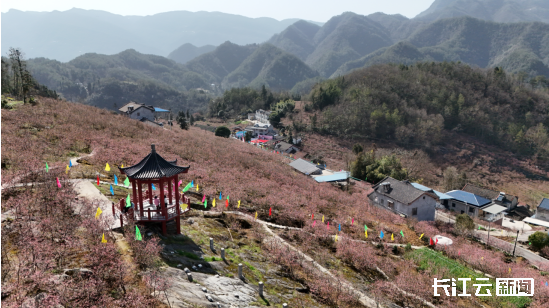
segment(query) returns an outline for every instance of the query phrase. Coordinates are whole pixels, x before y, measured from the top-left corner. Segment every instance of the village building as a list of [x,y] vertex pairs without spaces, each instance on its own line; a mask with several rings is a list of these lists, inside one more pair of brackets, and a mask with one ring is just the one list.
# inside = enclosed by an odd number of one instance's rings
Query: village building
[[535,217],[533,218],[537,219],[542,220],[549,222],[549,199],[547,198],[543,198],[540,202],[536,209]]
[[260,109],[256,111],[255,116],[255,120],[265,124],[270,124],[269,119],[270,114],[272,113],[271,111],[267,111]]
[[502,206],[506,207],[506,209],[510,210],[514,208],[518,205],[518,197],[504,193],[505,192],[499,192],[469,184],[466,184],[462,190],[490,200],[494,203]]
[[272,136],[276,134],[276,132],[271,124],[256,124],[252,126],[247,126],[244,131],[248,131],[252,132],[252,136],[254,137],[258,137],[260,135],[267,135]]
[[171,111],[160,108],[131,101],[122,107],[118,109],[120,114],[123,114],[127,116],[132,119],[138,120],[142,120],[144,118],[152,122],[157,122],[157,119],[165,114],[167,114]]
[[302,173],[308,175],[318,175],[322,174],[322,170],[320,169],[318,165],[315,165],[300,158],[290,163],[290,166]]
[[391,177],[387,177],[373,186],[373,191],[368,196],[372,203],[386,209],[405,217],[415,218],[419,221],[434,221],[436,209],[435,209],[438,197],[433,193],[421,190],[416,188],[408,181],[400,181]]
[[274,145],[274,150],[285,153],[290,154],[294,154],[298,152],[299,152],[299,148],[294,145],[291,144],[283,141],[281,141]]
[[449,200],[443,200],[442,203],[446,209],[462,214],[466,213],[472,217],[488,220],[496,220],[502,218],[508,208],[494,203],[488,199],[472,193],[460,190],[454,190],[445,193],[453,198]]
[[441,192],[432,189],[428,187],[418,183],[411,183],[411,185],[420,190],[433,194],[437,196],[437,202],[436,207],[438,208],[442,208],[444,207],[442,203],[440,203],[445,201],[443,200],[448,200],[452,199],[452,197]]

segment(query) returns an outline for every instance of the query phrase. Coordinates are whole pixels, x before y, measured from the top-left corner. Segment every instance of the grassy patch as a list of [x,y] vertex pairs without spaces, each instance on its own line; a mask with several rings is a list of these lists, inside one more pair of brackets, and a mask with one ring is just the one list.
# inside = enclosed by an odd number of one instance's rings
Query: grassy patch
[[[492,284],[492,287],[482,287],[481,294],[486,294],[486,289],[489,289],[492,296],[480,297],[476,298],[487,303],[495,307],[503,306],[504,307],[527,307],[532,299],[528,297],[496,297],[495,278],[488,281],[476,282],[475,278],[487,278],[482,274],[478,273],[455,260],[446,257],[441,253],[425,248],[409,252],[405,256],[406,258],[414,260],[418,266],[418,271],[429,270],[435,275],[442,275],[437,279],[460,278],[472,278],[467,283],[467,293],[474,295],[476,291],[476,287],[471,286],[474,284],[479,283],[487,284],[488,283]],[[457,289],[462,291],[462,282],[457,282]]]
[[176,251],[178,255],[184,256],[194,260],[201,260],[201,258],[197,255],[193,253],[185,251],[178,250]]

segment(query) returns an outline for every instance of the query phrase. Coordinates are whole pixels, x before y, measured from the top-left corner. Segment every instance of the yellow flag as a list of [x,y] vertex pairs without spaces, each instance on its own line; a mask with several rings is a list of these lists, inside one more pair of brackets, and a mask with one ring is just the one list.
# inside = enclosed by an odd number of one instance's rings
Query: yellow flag
[[102,212],[103,211],[99,208],[101,207],[98,207],[96,213],[95,217],[97,220],[99,216]]
[[322,223],[324,223],[324,214],[322,217]]
[[338,235],[336,233],[335,237],[335,241],[336,243],[338,239]]
[[66,174],[68,174],[68,173],[70,169],[70,168],[67,164],[66,169]]
[[483,260],[483,257],[481,257],[481,260]]
[[241,207],[240,206],[240,202],[242,201],[238,200],[238,203],[237,208]]
[[180,206],[183,211],[185,211],[187,209],[188,205],[189,204],[181,204]]
[[257,211],[255,214],[255,219],[257,219],[258,215]]
[[391,234],[391,240],[394,241],[394,236],[395,235]]
[[105,171],[110,171],[111,170],[109,165],[110,164],[106,163]]
[[511,273],[511,268],[509,268],[509,273]]
[[216,198],[213,198],[213,202],[212,206],[215,207],[216,206],[215,203],[216,205],[215,199]]
[[366,230],[365,233],[365,237],[368,238],[368,234]]
[[107,241],[104,236],[104,233],[103,233],[101,242],[103,243],[107,243]]
[[197,191],[199,191],[199,185],[197,184],[196,192]]
[[124,168],[123,162],[121,165],[121,168]]
[[423,232],[419,238],[420,239],[423,237],[424,233]]

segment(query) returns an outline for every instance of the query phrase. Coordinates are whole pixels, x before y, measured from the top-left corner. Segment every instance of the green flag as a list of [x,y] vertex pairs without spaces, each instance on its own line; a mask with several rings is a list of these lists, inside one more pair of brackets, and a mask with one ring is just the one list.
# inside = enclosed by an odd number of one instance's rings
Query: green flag
[[129,178],[127,176],[124,182],[124,184],[125,186],[129,186],[130,184]]
[[204,207],[207,208],[207,198],[204,203]]
[[478,230],[482,229],[481,228],[480,224],[478,227]]
[[183,192],[187,192],[192,186],[190,182],[189,184],[187,184],[183,190]]
[[229,195],[227,195],[227,200],[230,201]]
[[47,161],[46,164],[46,172],[49,172],[49,167]]
[[139,229],[136,225],[136,240],[142,240],[142,237]]
[[403,238],[404,236],[403,231],[401,229],[400,233]]
[[130,207],[131,205],[130,195],[128,193],[126,200],[126,207]]

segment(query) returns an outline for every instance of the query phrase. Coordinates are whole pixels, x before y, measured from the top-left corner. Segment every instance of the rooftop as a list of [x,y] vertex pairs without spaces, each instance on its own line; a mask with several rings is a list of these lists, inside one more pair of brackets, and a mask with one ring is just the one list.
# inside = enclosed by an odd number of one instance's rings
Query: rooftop
[[540,208],[544,209],[549,210],[549,199],[547,198],[543,198],[538,206]]
[[483,209],[483,211],[492,214],[498,214],[508,209],[506,207],[495,204],[494,205],[488,206],[489,207]]
[[177,160],[173,161],[166,161],[163,157],[156,153],[155,146],[153,143],[151,146],[151,152],[145,158],[135,165],[119,169],[122,173],[133,179],[155,179],[159,178],[170,177],[180,173],[187,173],[190,166],[186,167],[176,166]]
[[[397,180],[391,177],[386,177],[371,188],[378,193],[389,197],[404,204],[410,204],[417,199],[426,192],[416,188],[410,183]],[[388,191],[385,191],[381,184],[385,184],[388,183],[389,187]]]
[[313,164],[306,161],[300,158],[290,163],[290,166],[303,173],[309,175],[315,174],[320,172],[322,171]]
[[321,176],[314,177],[314,180],[317,182],[329,182],[340,181],[344,181],[348,179],[350,175],[349,172],[335,172],[335,173],[331,175]]
[[453,199],[454,198],[450,196],[441,192],[437,191],[425,186],[418,183],[411,183],[411,185],[420,190],[433,193],[441,200],[449,199]]
[[447,192],[446,195],[448,195],[452,197],[452,199],[477,206],[483,206],[488,204],[492,201],[487,199],[469,192],[464,191],[460,190],[452,190],[454,191]]
[[156,107],[154,107],[154,111],[157,112],[171,112],[168,110]]
[[[465,191],[482,197],[487,199],[503,201],[503,197],[501,195],[500,197],[500,192],[484,188],[470,184],[466,184],[461,191]],[[515,200],[515,196],[511,195],[505,194],[505,198],[509,201]]]

